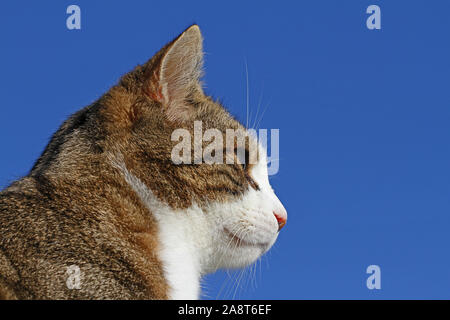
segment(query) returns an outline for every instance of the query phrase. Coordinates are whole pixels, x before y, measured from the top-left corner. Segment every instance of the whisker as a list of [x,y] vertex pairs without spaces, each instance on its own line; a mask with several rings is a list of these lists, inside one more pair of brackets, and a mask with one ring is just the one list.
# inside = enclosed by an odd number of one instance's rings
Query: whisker
[[267,110],[270,104],[270,100],[269,99],[269,103],[267,103],[260,117],[260,118],[257,123],[256,126],[255,130],[257,130],[258,129],[261,122],[263,118],[265,113]]
[[[241,272],[239,272],[239,276],[237,276],[234,285],[235,283],[235,288],[234,293],[232,299],[233,301],[235,298],[237,288],[238,290],[239,285],[242,275],[243,270],[245,270],[246,269],[241,269]],[[243,233],[244,232],[246,231],[245,228],[243,228],[239,231],[239,235],[237,235],[238,238],[242,237]],[[236,243],[233,249],[233,251],[237,249],[238,243]]]
[[257,107],[257,109],[254,120],[252,125],[252,129],[253,127],[256,131],[255,124],[256,126],[256,121],[257,121],[260,109],[262,102],[264,87],[264,83],[263,83],[259,99]]
[[246,58],[244,58],[245,63],[246,79],[246,128],[248,128],[249,120],[249,84],[248,67]]

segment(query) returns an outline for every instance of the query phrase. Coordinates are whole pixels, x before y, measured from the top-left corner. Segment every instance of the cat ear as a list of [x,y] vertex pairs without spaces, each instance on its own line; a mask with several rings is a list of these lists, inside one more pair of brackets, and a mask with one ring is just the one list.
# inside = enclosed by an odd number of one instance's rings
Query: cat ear
[[202,36],[199,28],[196,24],[186,30],[174,40],[163,48],[152,60],[156,59],[156,61],[152,61],[151,72],[144,86],[144,92],[152,99],[162,103],[169,120],[185,121],[189,119],[193,111],[193,107],[186,103],[186,99],[195,89],[199,87],[199,80],[202,75],[203,58],[202,41]]

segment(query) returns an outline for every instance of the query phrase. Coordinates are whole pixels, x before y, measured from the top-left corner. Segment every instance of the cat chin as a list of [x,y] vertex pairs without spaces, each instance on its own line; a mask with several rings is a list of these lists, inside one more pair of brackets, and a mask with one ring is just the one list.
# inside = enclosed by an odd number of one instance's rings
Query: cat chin
[[220,268],[229,269],[236,269],[245,267],[253,263],[267,251],[271,247],[264,247],[260,245],[255,246],[249,246],[235,249],[232,255],[229,259],[224,260],[224,264]]
[[[252,243],[245,241],[236,241],[236,244],[223,248],[219,248],[216,253],[221,256],[219,265],[216,269],[235,269],[245,267],[252,264],[256,261],[271,248],[276,241],[277,235],[272,238],[272,240],[266,243]],[[230,235],[225,235],[228,237]]]

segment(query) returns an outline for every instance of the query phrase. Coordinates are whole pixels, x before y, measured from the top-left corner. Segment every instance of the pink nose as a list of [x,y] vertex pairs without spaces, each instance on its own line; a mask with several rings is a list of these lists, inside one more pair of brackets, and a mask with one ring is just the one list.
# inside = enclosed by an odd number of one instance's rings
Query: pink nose
[[284,211],[277,212],[273,212],[276,219],[277,219],[278,225],[279,226],[278,231],[279,231],[283,228],[286,223],[287,219],[287,215],[286,211],[282,210]]

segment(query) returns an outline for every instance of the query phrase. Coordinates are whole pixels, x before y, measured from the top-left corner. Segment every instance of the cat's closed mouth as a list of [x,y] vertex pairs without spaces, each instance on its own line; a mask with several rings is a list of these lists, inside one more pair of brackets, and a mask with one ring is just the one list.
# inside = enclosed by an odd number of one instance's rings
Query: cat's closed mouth
[[265,243],[251,242],[244,240],[235,233],[230,231],[229,229],[225,227],[224,229],[223,229],[225,233],[229,238],[230,243],[233,243],[235,247],[260,247],[263,249],[267,248],[270,244],[269,243]]

